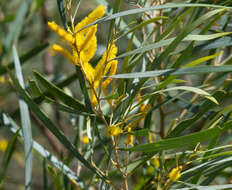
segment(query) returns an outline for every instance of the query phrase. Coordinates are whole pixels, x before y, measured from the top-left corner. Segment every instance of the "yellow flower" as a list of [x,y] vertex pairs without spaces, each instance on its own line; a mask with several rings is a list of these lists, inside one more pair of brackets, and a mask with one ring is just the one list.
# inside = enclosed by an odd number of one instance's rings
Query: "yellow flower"
[[113,136],[117,136],[123,132],[121,128],[117,125],[113,125],[106,128],[106,134],[108,137]]
[[160,167],[160,165],[159,160],[156,156],[153,160],[155,166],[158,168]]
[[8,141],[5,139],[1,139],[0,142],[0,151],[5,151],[8,145]]
[[181,176],[181,174],[182,166],[178,166],[178,167],[172,169],[170,173],[169,172],[169,176],[170,180],[174,182],[178,180]]
[[85,137],[82,137],[81,141],[85,144],[89,144],[89,140],[88,136],[83,136]]
[[[128,134],[126,140],[126,142],[125,142],[127,145],[134,146],[133,143],[134,136],[130,134]],[[130,127],[126,130],[129,132],[131,132],[131,127]]]
[[0,76],[0,84],[4,84],[5,82],[5,77],[4,76]]
[[108,78],[103,81],[103,77],[107,75],[113,75],[116,73],[118,61],[114,59],[117,53],[117,48],[114,43],[108,45],[102,57],[94,69],[89,62],[95,54],[97,47],[97,40],[96,36],[97,28],[97,24],[87,27],[86,26],[100,18],[104,15],[105,11],[105,7],[100,5],[96,9],[80,22],[75,26],[74,33],[64,30],[54,22],[48,22],[48,26],[72,47],[72,54],[67,50],[59,45],[55,44],[51,47],[54,51],[59,53],[66,57],[71,63],[75,65],[80,66],[83,73],[91,86],[90,89],[91,100],[94,107],[98,105],[97,97],[96,96],[97,92],[96,92],[101,82],[103,83],[101,87],[106,95],[107,95],[106,87],[108,86],[112,79]]

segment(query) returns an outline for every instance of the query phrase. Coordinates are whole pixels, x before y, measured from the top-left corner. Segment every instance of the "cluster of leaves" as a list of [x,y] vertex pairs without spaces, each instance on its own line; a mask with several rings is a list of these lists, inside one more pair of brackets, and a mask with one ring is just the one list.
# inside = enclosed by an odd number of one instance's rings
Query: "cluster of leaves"
[[[74,65],[72,74],[58,80],[52,80],[36,70],[30,75],[34,78],[24,83],[22,71],[23,63],[40,53],[48,44],[38,45],[22,56],[18,56],[17,49],[13,44],[20,46],[20,38],[23,33],[23,25],[26,20],[26,14],[33,3],[29,0],[23,3],[14,17],[8,21],[6,17],[2,25],[8,30],[7,38],[1,38],[0,66],[1,86],[6,85],[13,87],[3,98],[7,99],[10,92],[17,92],[18,96],[19,106],[13,113],[8,113],[0,108],[0,120],[1,126],[6,126],[13,134],[4,153],[0,177],[0,186],[4,185],[8,167],[12,158],[18,137],[24,141],[25,161],[25,185],[28,190],[32,187],[32,148],[37,152],[36,156],[42,158],[43,174],[43,188],[70,189],[77,187],[83,189],[95,188],[100,189],[182,189],[231,189],[231,158],[230,131],[232,127],[230,99],[231,87],[232,56],[230,54],[232,42],[231,37],[231,1],[204,1],[174,2],[141,0],[130,4],[130,10],[121,11],[121,6],[124,1],[118,0],[111,6],[104,0],[95,1],[106,7],[106,16],[89,17],[75,26],[75,20],[76,10],[70,7],[81,7],[81,3],[74,6],[75,2],[58,0],[57,3],[64,29],[54,23],[49,24],[50,28],[71,45],[72,54],[62,47],[57,45],[53,46],[53,50],[62,54]],[[42,125],[53,134],[69,153],[60,155],[60,160],[33,139],[31,132],[31,117],[35,120],[36,125]],[[65,112],[74,126],[69,136],[64,134],[41,106],[43,102],[53,106],[59,112]],[[109,29],[101,32],[107,33],[107,39],[106,50],[99,60],[95,59],[91,60],[96,50],[96,27],[105,23],[109,23]],[[79,83],[82,97],[76,98],[66,93],[65,88],[69,88],[71,83]],[[38,0],[37,5],[39,9],[45,2]],[[15,59],[12,63],[8,63],[8,57]],[[71,169],[74,164],[77,168],[76,173]],[[111,46],[116,50],[111,53]],[[21,124],[16,120],[21,117]],[[5,22],[10,22],[7,28]]]

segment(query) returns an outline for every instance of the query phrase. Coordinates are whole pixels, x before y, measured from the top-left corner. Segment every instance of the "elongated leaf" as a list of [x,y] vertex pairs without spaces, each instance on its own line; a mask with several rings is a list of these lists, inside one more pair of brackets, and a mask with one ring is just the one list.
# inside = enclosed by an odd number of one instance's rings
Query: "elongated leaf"
[[149,130],[147,129],[140,129],[142,130],[138,130],[130,132],[130,134],[137,136],[147,136],[149,132]]
[[207,92],[201,89],[189,86],[176,86],[178,87],[173,87],[162,90],[156,91],[153,93],[149,95],[157,94],[157,93],[170,91],[177,90],[184,90],[192,92],[197,94],[202,95],[209,99],[215,103],[218,104],[217,100]]
[[109,77],[114,78],[144,78],[161,76],[165,76],[180,75],[194,75],[205,74],[215,72],[231,72],[232,70],[232,66],[230,65],[227,65],[223,66],[205,66],[191,67],[176,69],[170,69],[153,71],[139,72],[129,73],[125,74],[121,74],[109,76]]
[[227,46],[231,46],[232,44],[232,39],[229,37],[222,37],[224,38],[217,39],[213,41],[208,41],[203,44],[196,46],[193,51],[195,53],[201,51],[205,51],[213,49],[227,47]]
[[[19,104],[21,121],[22,125],[24,139],[24,143],[25,161],[25,186],[27,190],[30,190],[31,188],[32,168],[32,135],[30,117],[29,110],[27,105],[24,101],[24,100],[19,99]],[[23,89],[25,89],[21,67],[19,59],[16,48],[17,47],[13,46],[13,52],[15,67],[17,79],[18,79],[20,87]]]
[[231,189],[232,187],[232,185],[230,184],[219,185],[203,186],[191,184],[188,184],[189,187],[185,188],[171,189],[172,190],[190,190],[194,189],[199,190],[216,190],[227,189]]
[[222,33],[218,33],[206,35],[192,35],[194,34],[189,35],[183,39],[186,41],[202,41],[211,40],[221,37],[232,34],[232,32],[220,32]]
[[183,136],[164,140],[154,143],[139,145],[135,146],[131,148],[121,148],[120,150],[132,151],[139,152],[153,152],[157,151],[173,149],[178,148],[185,146],[197,144],[198,142],[202,142],[206,140],[210,139],[216,136],[217,135],[219,135],[226,130],[230,128],[232,128],[232,121],[230,121],[226,123],[221,127],[219,126],[202,131],[190,134],[190,135]]
[[55,107],[61,111],[73,114],[76,114],[88,116],[95,116],[94,114],[90,114],[85,112],[81,112],[66,105],[60,103],[56,101],[54,101],[54,100],[47,97],[45,97],[45,101],[50,104],[54,105]]
[[50,93],[54,96],[60,100],[65,104],[81,112],[87,112],[87,110],[85,106],[80,102],[76,99],[68,95],[63,91],[59,88],[53,84],[51,83],[47,80],[39,73],[35,71],[34,74],[34,75],[36,78],[48,91]]
[[66,21],[65,11],[64,0],[57,0],[57,2],[59,13],[61,17],[62,22],[65,29],[66,29],[67,26]]
[[197,65],[201,63],[209,60],[214,58],[218,56],[222,53],[222,52],[222,51],[215,54],[208,56],[203,57],[199,59],[193,61],[183,66],[186,67],[192,67]]
[[26,91],[22,89],[17,80],[12,73],[9,72],[10,75],[18,92],[22,98],[28,105],[31,109],[36,115],[44,124],[57,138],[74,156],[82,162],[84,166],[89,169],[93,172],[97,174],[101,179],[105,180],[105,176],[104,176],[97,171],[94,167],[90,165],[88,161],[80,154],[74,146],[65,136],[62,131],[60,131],[48,117],[41,111],[37,105],[31,98]]
[[35,98],[37,98],[41,96],[42,94],[42,93],[37,84],[34,80],[29,80],[29,85],[32,93]]

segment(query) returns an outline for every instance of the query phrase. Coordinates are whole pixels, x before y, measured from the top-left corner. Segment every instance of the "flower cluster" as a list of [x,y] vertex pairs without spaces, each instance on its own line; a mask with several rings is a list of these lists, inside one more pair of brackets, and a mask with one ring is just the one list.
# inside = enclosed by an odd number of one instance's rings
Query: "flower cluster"
[[85,77],[88,82],[90,87],[91,101],[93,106],[98,106],[97,89],[101,84],[101,88],[106,94],[106,88],[109,84],[111,82],[111,78],[108,78],[103,81],[103,77],[107,75],[112,75],[116,73],[118,61],[113,59],[116,57],[117,51],[117,46],[113,43],[109,44],[106,49],[101,59],[97,64],[95,68],[88,62],[92,59],[95,54],[97,47],[97,39],[96,35],[97,29],[97,24],[86,27],[88,25],[100,18],[104,15],[105,11],[105,7],[99,5],[95,10],[75,26],[74,32],[66,31],[59,26],[54,22],[48,22],[48,26],[65,41],[71,46],[72,50],[72,55],[68,50],[57,44],[54,44],[52,47],[53,50],[63,55],[73,64],[80,67]]

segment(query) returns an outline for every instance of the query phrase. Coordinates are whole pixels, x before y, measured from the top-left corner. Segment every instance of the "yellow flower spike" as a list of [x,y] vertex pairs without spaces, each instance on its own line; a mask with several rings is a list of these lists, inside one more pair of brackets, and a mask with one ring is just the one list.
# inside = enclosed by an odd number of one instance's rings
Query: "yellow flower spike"
[[[115,60],[113,62],[112,60],[110,72],[108,76],[114,75],[116,73],[117,67],[118,62]],[[102,88],[106,88],[109,84],[111,82],[112,78],[107,78],[102,84]]]
[[[105,7],[101,5],[100,5],[94,10],[86,17],[79,23],[75,26],[75,33],[76,33],[81,29],[91,23],[102,17],[103,17],[103,16],[105,13]],[[83,33],[85,32],[87,28],[81,31],[79,31]]]
[[[114,74],[116,73],[118,61],[116,60],[108,61],[115,58],[117,53],[117,48],[115,44],[110,44],[106,49],[102,57],[95,68],[95,79],[96,83],[100,83],[99,81],[104,77],[102,76],[106,76],[106,75],[110,68],[109,76]],[[112,79],[110,78],[109,78],[102,82],[102,88],[104,89],[108,86]],[[106,91],[107,90],[103,90],[105,94]]]
[[8,141],[5,139],[1,139],[0,142],[0,151],[3,151],[3,153],[6,149],[8,145]]
[[153,142],[152,137],[152,133],[150,131],[148,134],[148,142],[151,143]]
[[82,62],[89,62],[90,59],[92,59],[97,49],[97,41],[96,36],[93,36],[90,40],[91,44],[90,42],[89,47],[80,52],[80,55]]
[[117,52],[117,48],[115,44],[110,45],[110,50],[106,52],[107,62],[106,66],[104,70],[104,75],[105,75],[107,74],[109,69],[110,69],[112,64],[115,63],[117,63],[117,60],[111,60],[114,59],[116,56]]
[[86,76],[89,82],[92,84],[94,80],[94,70],[90,63],[86,62],[82,62],[82,66],[81,64],[84,73]]
[[78,65],[80,64],[76,63],[72,55],[65,49],[61,46],[56,44],[55,44],[52,46],[52,50],[61,54],[65,57],[72,63],[76,65]]
[[[110,44],[106,49],[102,57],[95,68],[97,76],[96,77],[97,79],[101,79],[102,75],[106,75],[111,66],[112,62],[111,60],[110,62],[108,61],[116,57],[117,52],[117,48],[115,44]],[[98,73],[101,73],[101,75],[100,77]],[[115,59],[114,61],[116,61]],[[105,65],[106,63],[106,67]]]
[[90,27],[87,33],[83,42],[81,43],[79,51],[82,51],[89,48],[90,47],[92,43],[91,39],[94,37],[95,37],[97,29],[97,27],[95,26],[91,27]]
[[106,135],[109,137],[113,136],[117,136],[121,134],[123,132],[121,128],[117,125],[113,125],[106,128]]
[[52,30],[56,33],[63,39],[71,45],[74,44],[75,40],[72,34],[71,34],[67,32],[54,22],[48,22],[48,25],[50,28]]
[[96,97],[94,92],[92,88],[90,91],[91,97],[91,101],[93,106],[96,107],[98,104],[97,97]]
[[82,137],[81,141],[85,144],[89,144],[90,141],[89,140],[88,136],[83,136],[85,137]]
[[178,167],[172,169],[170,173],[169,174],[169,179],[174,182],[178,180],[181,176],[181,174],[182,166],[178,166]]
[[[132,146],[134,146],[133,143],[134,136],[130,134],[128,134],[126,140],[125,144]],[[131,132],[131,128],[130,126],[127,130],[127,132]]]
[[152,162],[158,169],[160,166],[160,165],[158,157],[155,157],[152,161]]

